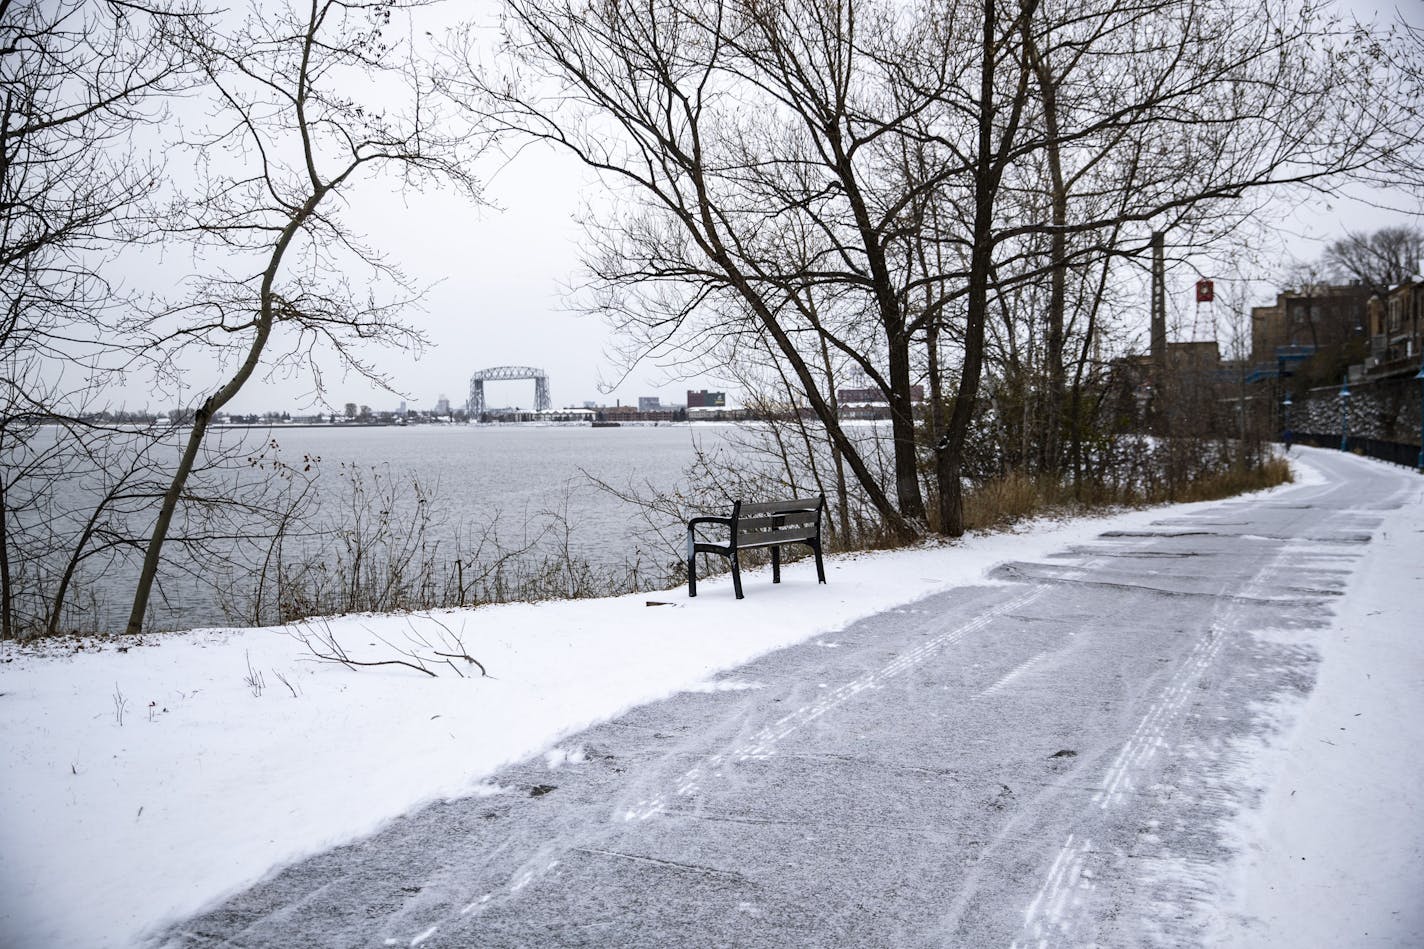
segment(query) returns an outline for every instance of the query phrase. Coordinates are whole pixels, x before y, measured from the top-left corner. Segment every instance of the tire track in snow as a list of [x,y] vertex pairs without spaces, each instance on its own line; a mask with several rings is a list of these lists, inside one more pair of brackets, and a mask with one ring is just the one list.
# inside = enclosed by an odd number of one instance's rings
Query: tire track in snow
[[1218,620],[1210,626],[1204,638],[1198,642],[1156,701],[1151,704],[1103,777],[1099,790],[1090,799],[1103,810],[1121,802],[1124,796],[1136,790],[1134,775],[1166,745],[1166,734],[1191,696],[1201,675],[1214,661],[1220,650],[1225,630],[1223,620]]
[[[1259,598],[1271,579],[1277,576],[1287,555],[1306,549],[1302,541],[1281,544],[1250,581],[1233,597],[1222,591],[1224,602],[1216,618],[1153,703],[1147,709],[1102,778],[1091,800],[1103,814],[1121,804],[1136,788],[1135,778],[1167,743],[1167,735],[1181,715],[1202,676],[1214,662],[1245,601]],[[1039,891],[1026,909],[1023,935],[1028,942],[1011,941],[1011,949],[1048,949],[1058,940],[1069,945],[1078,943],[1075,934],[1089,914],[1087,895],[1097,887],[1088,863],[1090,842],[1070,833],[1062,844]]]
[[[1040,588],[983,611],[972,620],[933,638],[901,654],[880,669],[847,682],[815,702],[790,712],[774,723],[760,730],[748,740],[730,751],[709,756],[682,775],[676,782],[677,787],[671,792],[673,797],[688,797],[698,792],[701,780],[709,774],[715,776],[724,764],[769,757],[774,754],[777,744],[801,728],[837,708],[864,691],[877,689],[884,683],[921,664],[965,637],[984,628],[1002,615],[1022,608],[1042,596],[1045,591]],[[646,820],[664,811],[669,802],[667,794],[659,794],[650,799],[640,801],[621,815],[623,821]]]
[[1049,657],[1050,653],[1046,651],[1032,656],[1008,672],[992,685],[978,693],[975,698],[983,698],[995,695],[1002,691],[1006,686],[1032,671]]
[[[670,803],[696,795],[707,776],[718,777],[723,767],[743,761],[768,758],[775,753],[778,743],[864,692],[872,690],[918,666],[1001,617],[1027,606],[1047,593],[1048,587],[1042,585],[978,613],[974,618],[909,649],[879,669],[850,680],[815,701],[790,712],[729,751],[708,756],[671,782],[671,788],[612,815],[612,823],[626,823],[650,820],[665,812]],[[453,918],[476,915],[498,900],[511,897],[560,866],[558,855],[580,848],[574,843],[557,847],[545,846],[503,886],[473,899],[441,921],[425,927],[407,941],[395,938],[385,939],[385,946],[416,946],[435,936],[443,923]]]
[[1086,895],[1096,888],[1091,869],[1085,865],[1091,850],[1091,839],[1076,840],[1075,835],[1070,834],[1055,859],[1043,884],[1025,911],[1025,934],[1030,941],[1025,943],[1014,940],[1010,949],[1044,949],[1054,935],[1068,935],[1072,927],[1064,920],[1068,910],[1081,911]]

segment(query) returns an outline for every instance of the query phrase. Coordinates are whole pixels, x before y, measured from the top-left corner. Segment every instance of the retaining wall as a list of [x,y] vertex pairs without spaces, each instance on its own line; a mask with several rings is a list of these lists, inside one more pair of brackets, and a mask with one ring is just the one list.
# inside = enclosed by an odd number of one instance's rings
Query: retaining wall
[[[1348,415],[1350,435],[1412,445],[1420,445],[1421,383],[1413,378],[1397,378],[1381,381],[1351,383]],[[1290,426],[1293,431],[1340,435],[1342,430],[1342,412],[1338,386],[1311,390],[1296,401],[1291,410]]]

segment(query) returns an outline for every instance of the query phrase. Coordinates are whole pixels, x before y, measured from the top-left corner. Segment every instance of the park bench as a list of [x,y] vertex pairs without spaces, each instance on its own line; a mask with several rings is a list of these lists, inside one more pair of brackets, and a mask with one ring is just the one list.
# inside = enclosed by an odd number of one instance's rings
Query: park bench
[[[687,561],[689,597],[697,596],[695,557],[699,553],[719,554],[730,560],[736,599],[743,599],[739,552],[750,549],[771,547],[773,583],[780,583],[780,550],[782,545],[794,543],[805,544],[813,550],[819,583],[826,583],[822,556],[821,527],[824,495],[816,497],[753,503],[735,502],[728,517],[696,516],[687,522]],[[718,525],[725,528],[728,540],[723,544],[698,541],[696,530],[701,525]]]

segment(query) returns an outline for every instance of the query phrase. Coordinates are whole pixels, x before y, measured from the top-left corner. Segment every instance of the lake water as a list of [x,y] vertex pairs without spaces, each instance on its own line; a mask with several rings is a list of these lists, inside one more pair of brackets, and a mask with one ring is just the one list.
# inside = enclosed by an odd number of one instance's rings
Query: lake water
[[527,523],[546,523],[553,514],[567,522],[573,549],[600,564],[620,562],[627,556],[640,520],[632,507],[596,485],[594,478],[620,490],[632,487],[641,492],[676,488],[700,446],[712,451],[725,443],[727,426],[670,425],[599,428],[572,426],[424,426],[408,428],[317,428],[274,431],[285,457],[320,456],[323,507],[349,496],[342,465],[377,471],[406,486],[415,478],[434,498],[433,536],[445,543],[470,539],[497,518],[500,535],[514,541]]
[[[665,490],[678,486],[700,445],[708,451],[724,445],[731,429],[723,425],[671,425],[598,428],[571,426],[495,426],[329,427],[227,430],[214,433],[214,442],[267,445],[265,463],[275,456],[301,470],[311,461],[314,504],[309,524],[330,528],[350,523],[355,493],[367,515],[388,507],[396,520],[415,518],[416,482],[430,505],[424,548],[451,562],[493,531],[505,548],[523,546],[531,528],[558,523],[558,531],[545,537],[541,550],[566,546],[572,554],[611,568],[640,557],[646,571],[655,574],[675,558],[671,548],[649,537],[647,524],[634,507],[593,484],[590,475],[620,489]],[[153,622],[162,629],[232,623],[234,619],[209,582],[225,568],[215,562],[194,577],[170,568],[163,577],[163,596],[155,598]],[[100,628],[117,628],[126,618],[134,580],[132,568],[116,568],[88,578],[84,620]],[[320,558],[328,538],[287,547],[305,558]],[[675,534],[682,524],[668,516],[663,527]]]
[[386,466],[394,477],[417,478],[449,505],[447,521],[483,521],[497,512],[513,518],[558,508],[568,501],[570,517],[608,531],[619,518],[618,506],[603,492],[593,489],[584,472],[618,486],[645,479],[664,487],[674,485],[695,454],[695,441],[716,443],[725,429],[684,425],[607,428],[543,426],[430,426],[354,428],[338,427],[284,429],[272,432],[287,459],[308,455],[319,456],[323,479],[333,475],[341,465]]
[[[529,549],[511,562],[510,583],[547,574],[548,561],[587,563],[585,591],[635,575],[640,586],[667,577],[681,557],[684,520],[693,513],[693,502],[675,496],[654,514],[595,484],[595,479],[638,498],[690,488],[689,469],[700,457],[710,458],[709,468],[730,481],[724,493],[745,496],[760,471],[776,480],[775,493],[815,494],[811,480],[796,474],[794,485],[779,457],[758,450],[755,443],[772,444],[762,426],[700,423],[605,427],[520,425],[376,427],[337,426],[215,430],[210,445],[241,448],[237,467],[217,467],[199,479],[208,497],[233,498],[258,489],[264,511],[280,509],[269,490],[273,484],[310,484],[307,511],[274,561],[263,520],[228,504],[218,522],[177,518],[173,533],[217,538],[196,553],[170,540],[149,625],[165,629],[275,620],[270,592],[254,603],[252,570],[282,561],[286,579],[305,570],[306,585],[286,583],[282,589],[315,591],[284,616],[453,601],[446,593],[363,607],[355,596],[343,600],[341,577],[362,576],[348,568],[358,559],[365,569],[393,562],[447,586],[458,576],[461,603],[489,599],[490,589],[465,582],[502,551]],[[64,628],[116,630],[126,621],[142,549],[121,545],[123,553],[86,562],[69,604]],[[91,510],[104,480],[98,476],[52,485],[71,530]],[[135,507],[122,531],[132,537],[147,536],[157,501]],[[875,425],[852,429],[873,462],[883,453],[870,444],[885,437]],[[293,479],[275,482],[271,462],[275,457],[299,473]],[[578,581],[570,575],[570,589],[537,588],[534,595],[569,595]],[[160,448],[170,471],[178,446]],[[424,525],[413,547],[407,528]],[[794,437],[787,443],[796,452],[806,443]],[[388,581],[367,578],[366,589]],[[249,466],[242,457],[261,456]]]

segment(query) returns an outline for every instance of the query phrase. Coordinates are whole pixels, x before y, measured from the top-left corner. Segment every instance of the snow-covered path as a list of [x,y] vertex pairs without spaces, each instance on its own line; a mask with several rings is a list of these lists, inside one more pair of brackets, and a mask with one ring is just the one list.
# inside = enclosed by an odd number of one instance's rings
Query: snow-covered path
[[[1418,945],[1424,933],[1419,761],[1424,650],[1411,607],[1424,593],[1424,529],[1418,476],[1330,452],[1310,452],[1317,479],[1265,496],[1123,519],[1084,542],[995,565],[985,578],[859,620],[567,737],[552,752],[493,774],[496,794],[439,802],[388,824],[377,834],[297,863],[160,937],[169,946],[864,945]],[[1344,905],[1311,889],[1336,884]]]

